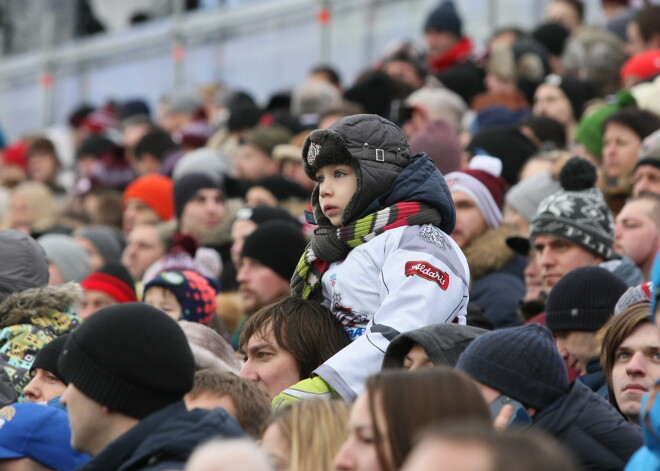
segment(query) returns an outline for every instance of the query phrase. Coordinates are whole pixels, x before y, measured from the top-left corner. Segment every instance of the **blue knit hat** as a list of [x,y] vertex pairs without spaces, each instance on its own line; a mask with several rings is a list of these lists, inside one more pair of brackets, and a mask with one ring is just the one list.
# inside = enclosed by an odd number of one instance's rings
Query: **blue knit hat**
[[443,2],[431,12],[426,21],[424,29],[425,32],[431,31],[440,32],[450,32],[456,35],[458,38],[462,38],[462,22],[460,18],[456,13],[453,1],[447,0]]
[[547,328],[535,323],[519,327],[499,329],[479,336],[471,343],[459,358],[455,369],[468,373],[477,381],[513,399],[540,411],[554,402],[569,391],[569,383],[566,367],[556,347],[551,333]]

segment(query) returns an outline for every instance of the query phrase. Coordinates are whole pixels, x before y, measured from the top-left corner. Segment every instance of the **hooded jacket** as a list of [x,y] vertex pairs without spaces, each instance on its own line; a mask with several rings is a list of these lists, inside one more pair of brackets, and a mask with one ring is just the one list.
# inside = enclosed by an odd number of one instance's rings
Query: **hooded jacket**
[[641,431],[637,426],[625,420],[606,400],[594,393],[586,386],[577,380],[573,384],[569,393],[547,407],[534,417],[533,426],[541,428],[570,448],[578,459],[582,470],[609,471],[623,470],[630,457],[643,443]]
[[[345,260],[332,263],[322,277],[322,290],[325,303],[343,324],[354,341],[315,370],[343,399],[352,400],[361,392],[366,378],[379,371],[389,342],[399,334],[432,324],[450,323],[457,317],[465,317],[468,296],[469,268],[466,259],[457,244],[440,228],[428,224],[420,226],[406,226],[388,230],[350,251]],[[424,202],[439,209],[448,230],[453,229],[455,213],[449,189],[443,177],[425,154],[416,154],[412,163],[400,172],[387,192],[367,206],[366,215],[399,202],[414,201]]]
[[478,336],[488,331],[476,327],[453,324],[434,324],[401,334],[394,338],[390,343],[384,356],[382,368],[402,368],[405,357],[416,343],[422,346],[434,366],[446,365],[454,367],[458,358],[465,348]]
[[187,411],[184,403],[180,401],[160,410],[139,422],[136,426],[115,440],[85,465],[76,471],[159,471],[183,469],[187,459],[197,445],[215,436],[230,438],[238,438],[246,436],[235,420],[223,409],[208,410],[198,409]]
[[80,324],[80,320],[70,309],[82,298],[82,291],[79,285],[74,282],[59,286],[47,286],[40,288],[32,288],[11,294],[0,302],[0,368],[4,368],[15,391],[17,399],[21,398],[23,389],[30,381],[29,372],[37,352],[47,343],[63,334],[73,331]]

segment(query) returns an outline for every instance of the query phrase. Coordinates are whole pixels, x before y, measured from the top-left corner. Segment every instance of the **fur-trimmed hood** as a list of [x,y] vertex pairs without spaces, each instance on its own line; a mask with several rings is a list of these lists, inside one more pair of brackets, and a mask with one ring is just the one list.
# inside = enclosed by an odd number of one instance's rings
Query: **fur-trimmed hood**
[[82,297],[82,289],[80,284],[71,282],[58,286],[48,286],[37,288],[30,288],[10,295],[0,302],[0,328],[22,323],[27,319],[45,314],[51,310],[64,311],[71,307],[80,301]]
[[514,251],[510,249],[506,243],[507,238],[513,236],[520,236],[519,231],[514,227],[503,225],[497,228],[487,231],[479,237],[473,240],[464,250],[470,269],[472,283],[490,273],[498,271],[505,267],[516,255]]

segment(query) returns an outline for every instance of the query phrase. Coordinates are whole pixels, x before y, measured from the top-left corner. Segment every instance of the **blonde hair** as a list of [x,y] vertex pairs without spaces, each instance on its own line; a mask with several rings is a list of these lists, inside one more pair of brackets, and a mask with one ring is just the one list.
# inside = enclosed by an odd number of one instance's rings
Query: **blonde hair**
[[[31,228],[32,232],[41,232],[55,225],[57,209],[54,195],[50,188],[41,182],[33,181],[28,181],[18,184],[12,191],[12,200],[16,198],[24,198],[29,208],[31,216]],[[12,228],[11,207],[10,203],[10,209],[7,216],[9,228]]]
[[334,471],[333,459],[348,436],[348,420],[350,407],[347,403],[337,400],[310,399],[292,404],[274,415],[266,427],[276,424],[284,438],[290,443],[291,457],[291,471],[306,471],[312,469],[320,471]]

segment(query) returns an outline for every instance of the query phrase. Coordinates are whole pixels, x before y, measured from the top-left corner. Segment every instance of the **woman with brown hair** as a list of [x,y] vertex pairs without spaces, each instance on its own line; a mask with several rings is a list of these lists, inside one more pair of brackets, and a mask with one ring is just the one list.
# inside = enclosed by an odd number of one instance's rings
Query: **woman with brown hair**
[[335,469],[342,471],[387,471],[399,469],[413,446],[416,435],[429,426],[443,422],[467,419],[481,421],[490,426],[491,414],[479,391],[477,384],[466,375],[448,368],[444,367],[414,371],[391,370],[369,377],[365,390],[354,403],[349,421],[349,435],[335,458]]

